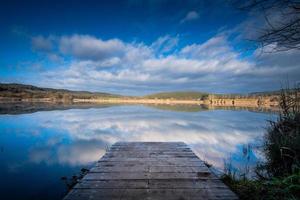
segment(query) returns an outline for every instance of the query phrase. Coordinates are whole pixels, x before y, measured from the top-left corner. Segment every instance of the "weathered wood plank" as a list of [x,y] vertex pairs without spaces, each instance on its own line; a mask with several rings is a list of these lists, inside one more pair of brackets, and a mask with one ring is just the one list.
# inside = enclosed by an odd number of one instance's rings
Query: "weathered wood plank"
[[80,189],[99,189],[103,188],[110,189],[148,189],[149,187],[149,180],[147,179],[135,180],[137,179],[131,179],[129,180],[106,180],[86,181],[81,181],[73,188]]
[[80,189],[99,189],[103,188],[110,189],[124,189],[128,188],[135,189],[160,189],[164,188],[175,189],[183,189],[187,188],[191,189],[220,188],[227,188],[220,180],[216,179],[211,179],[203,180],[205,179],[195,180],[191,181],[190,179],[179,179],[174,180],[158,179],[143,179],[139,180],[133,179],[128,180],[99,180],[81,181],[73,188]]
[[215,188],[209,189],[211,188],[199,189],[172,189],[166,188],[168,189],[74,189],[70,194],[66,196],[65,200],[83,200],[81,199],[90,200],[97,200],[102,199],[100,200],[120,199],[127,199],[142,200],[146,199],[157,200],[197,200],[201,199],[206,200],[231,200],[236,198],[232,192],[226,188],[224,189],[220,189],[216,190]]
[[[120,162],[135,161],[144,161],[149,162],[147,161],[153,162],[164,161],[166,160],[165,156],[164,158],[157,157],[153,157],[139,158],[125,157],[121,157],[117,158],[115,157],[109,158],[103,157],[99,160],[102,161],[116,161]],[[191,158],[180,158],[168,157],[167,162],[176,164],[179,163],[184,163],[199,162],[199,159],[197,157]]]
[[110,149],[96,164],[89,172],[69,193],[64,200],[92,200],[96,199],[107,200],[135,199],[139,200],[144,199],[167,200],[208,199],[221,200],[228,199],[237,199],[236,195],[216,177],[194,153],[188,148],[186,144],[179,142],[164,143],[160,142],[134,142],[130,143],[120,142],[113,145]]
[[205,166],[204,162],[200,161],[188,162],[189,163],[176,162],[178,163],[167,161],[169,160],[163,159],[165,160],[151,161],[140,161],[142,160],[136,161],[122,161],[124,162],[118,161],[112,161],[108,160],[102,161],[100,161],[95,165],[100,167],[103,166],[116,166],[114,165],[123,166],[133,166],[131,167],[138,165],[157,166],[171,166],[186,167],[191,166],[189,167],[198,166]]
[[208,167],[200,165],[202,166],[150,166],[150,172],[173,172],[177,173],[190,172],[207,172],[209,173]]
[[191,180],[208,179],[218,179],[208,171],[194,173],[196,172],[183,172],[179,173],[175,172],[142,172],[136,171],[138,172],[125,172],[127,173],[121,172],[107,172],[89,173],[82,179],[85,180],[115,180],[140,179],[169,179],[167,180],[176,179],[187,179]]
[[205,172],[209,173],[208,167],[204,166],[177,166],[173,165],[161,166],[154,166],[143,164],[124,164],[120,165],[116,164],[110,165],[104,165],[96,166],[90,169],[90,172],[96,173],[105,172],[150,172],[148,173],[155,172],[173,172],[177,173],[190,172]]

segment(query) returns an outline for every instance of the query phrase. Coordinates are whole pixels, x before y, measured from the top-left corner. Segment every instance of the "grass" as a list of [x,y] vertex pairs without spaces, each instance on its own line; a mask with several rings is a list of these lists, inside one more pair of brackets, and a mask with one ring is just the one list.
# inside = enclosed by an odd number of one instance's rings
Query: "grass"
[[275,177],[287,176],[295,172],[300,171],[300,97],[298,91],[291,93],[286,91],[290,90],[283,90],[280,98],[280,102],[281,112],[277,120],[278,121],[270,121],[267,129],[267,133],[265,136],[264,152],[266,156],[267,160],[260,168],[266,172],[268,176]]
[[299,199],[300,195],[300,173],[298,172],[290,175],[286,177],[282,177],[278,178],[274,177],[268,180],[258,179],[259,180],[238,179],[235,177],[228,175],[224,175],[221,180],[227,185],[238,195],[241,200],[294,200]]
[[300,199],[300,105],[299,90],[288,90],[282,90],[280,97],[280,102],[281,112],[276,121],[270,121],[266,132],[263,149],[266,158],[266,162],[258,164],[256,168],[257,176],[257,180],[248,180],[244,175],[241,179],[229,170],[224,170],[228,172],[222,177],[223,182],[229,186],[242,200],[256,200],[260,199],[265,200],[288,200]]

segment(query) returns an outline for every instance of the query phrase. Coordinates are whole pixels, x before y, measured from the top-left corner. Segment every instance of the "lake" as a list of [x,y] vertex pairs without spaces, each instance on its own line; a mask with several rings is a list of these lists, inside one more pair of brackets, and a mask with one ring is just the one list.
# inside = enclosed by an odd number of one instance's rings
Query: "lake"
[[93,108],[93,106],[58,109],[24,109],[20,112],[1,112],[0,119],[0,192],[3,200],[24,199],[60,199],[65,195],[67,188],[61,177],[69,177],[79,173],[82,168],[89,168],[98,160],[113,143],[120,141],[159,141],[163,142],[176,141],[182,141],[188,144],[201,159],[212,165],[218,170],[222,171],[226,162],[234,171],[253,173],[252,168],[257,162],[265,159],[259,148],[263,141],[263,137],[268,120],[275,118],[275,114],[242,110],[208,110],[200,106],[187,107],[173,106],[155,106],[149,107],[141,105],[119,105],[113,106],[105,105]]

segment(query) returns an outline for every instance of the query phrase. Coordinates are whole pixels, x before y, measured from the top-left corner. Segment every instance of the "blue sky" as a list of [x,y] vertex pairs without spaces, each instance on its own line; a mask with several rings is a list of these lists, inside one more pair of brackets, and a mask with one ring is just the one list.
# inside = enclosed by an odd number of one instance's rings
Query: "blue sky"
[[259,15],[246,13],[238,10],[226,0],[207,1],[185,0],[151,0],[141,1],[137,0],[85,1],[15,1],[0,2],[0,81],[30,84],[39,86],[79,90],[100,91],[124,94],[141,95],[161,91],[190,90],[225,93],[248,92],[278,89],[287,79],[292,82],[299,82],[300,72],[299,67],[300,59],[299,52],[295,51],[268,53],[261,53],[261,48],[256,48],[246,40],[255,35],[259,27],[263,24]]

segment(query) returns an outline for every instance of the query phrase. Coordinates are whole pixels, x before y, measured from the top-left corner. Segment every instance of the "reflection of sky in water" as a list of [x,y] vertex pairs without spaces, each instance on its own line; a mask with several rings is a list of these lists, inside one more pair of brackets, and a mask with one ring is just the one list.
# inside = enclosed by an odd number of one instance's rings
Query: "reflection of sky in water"
[[185,112],[162,111],[141,106],[118,106],[109,108],[40,112],[22,115],[0,115],[0,161],[1,177],[9,181],[0,183],[1,190],[7,194],[18,189],[26,197],[33,199],[42,194],[46,194],[52,199],[58,198],[61,193],[63,186],[59,179],[62,176],[71,175],[83,167],[89,166],[103,155],[107,147],[118,141],[183,141],[190,145],[199,156],[219,169],[223,169],[224,161],[230,159],[235,168],[241,169],[245,166],[254,165],[256,161],[262,157],[257,150],[249,148],[247,146],[258,146],[266,124],[266,120],[271,118],[271,114],[254,113],[243,111],[210,111],[189,113]]

